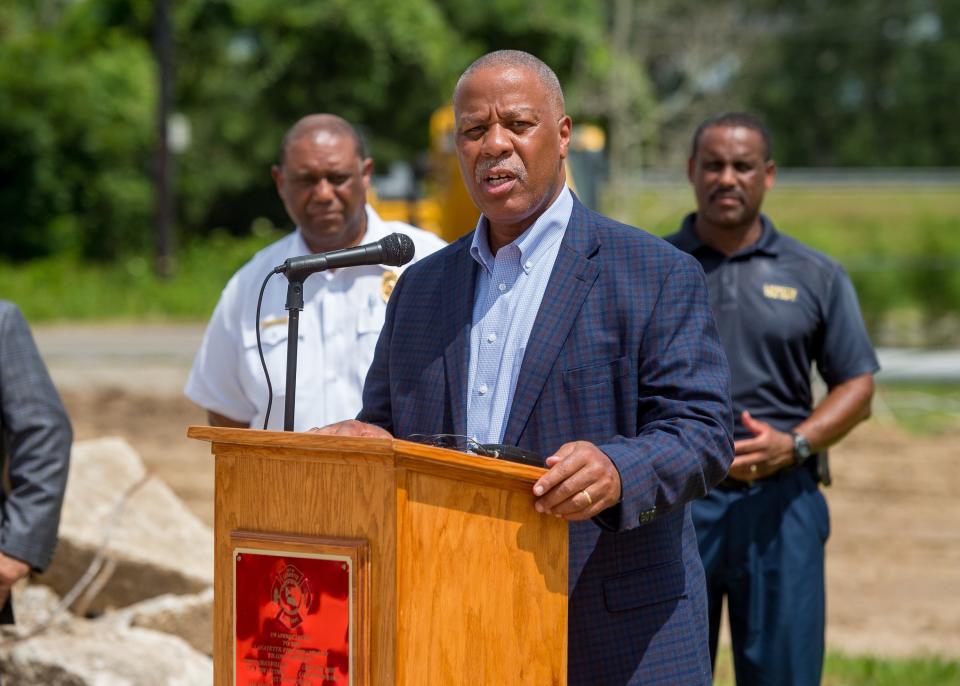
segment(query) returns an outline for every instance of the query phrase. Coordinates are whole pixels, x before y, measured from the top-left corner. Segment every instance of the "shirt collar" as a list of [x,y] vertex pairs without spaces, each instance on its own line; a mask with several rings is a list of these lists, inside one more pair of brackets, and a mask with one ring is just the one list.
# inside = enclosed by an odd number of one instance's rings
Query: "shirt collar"
[[[517,246],[524,271],[529,272],[536,263],[558,240],[562,239],[572,213],[573,205],[572,194],[566,184],[556,199],[535,221],[526,231],[509,244]],[[476,227],[470,247],[470,255],[490,273],[493,269],[495,258],[489,247],[489,223],[486,217],[481,215]]]
[[391,233],[386,222],[383,221],[371,205],[366,204],[365,209],[367,221],[365,235],[361,239],[359,244],[363,244],[377,241]]
[[[736,253],[732,257],[749,255],[759,253],[775,256],[779,253],[781,238],[779,233],[767,216],[761,213],[760,217],[762,226],[762,232],[759,240]],[[690,213],[683,220],[677,241],[677,247],[684,251],[692,254],[704,249],[709,250],[715,250],[702,241],[696,232],[695,225],[696,213]]]
[[[358,245],[370,242],[374,242],[386,236],[389,232],[385,222],[378,215],[371,205],[365,204],[366,222],[366,230]],[[302,229],[298,226],[296,243],[297,255],[305,254],[309,254],[311,251],[304,238]]]
[[[379,216],[370,204],[365,204],[366,220],[366,230],[357,245],[378,241],[390,233],[386,224]],[[310,255],[311,251],[304,238],[302,229],[297,226],[294,255]],[[325,270],[318,273],[324,278],[329,281],[345,270],[339,269]]]
[[294,256],[307,255],[311,253],[311,251],[304,238],[302,229],[298,225],[297,229],[291,257]]

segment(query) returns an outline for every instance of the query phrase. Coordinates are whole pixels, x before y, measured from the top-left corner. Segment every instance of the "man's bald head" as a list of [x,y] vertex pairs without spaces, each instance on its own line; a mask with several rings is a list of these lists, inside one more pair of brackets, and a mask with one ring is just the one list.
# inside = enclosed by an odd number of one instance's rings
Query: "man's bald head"
[[367,157],[362,138],[354,127],[341,117],[329,114],[315,114],[303,118],[293,125],[284,137],[278,162],[271,171],[279,195],[288,214],[298,226],[304,240],[312,252],[322,252],[350,247],[361,240],[366,230],[366,196],[373,170],[373,161]]
[[555,108],[557,116],[562,116],[565,111],[565,104],[561,85],[554,71],[544,62],[530,53],[517,50],[501,50],[486,54],[477,59],[463,72],[456,85],[453,96],[453,101],[455,109],[458,98],[464,84],[473,73],[490,68],[507,69],[518,68],[527,70],[535,74],[546,90],[551,104]]
[[358,159],[362,161],[366,159],[368,155],[364,139],[354,126],[341,117],[331,114],[322,113],[308,115],[302,118],[291,127],[284,136],[281,145],[278,164],[282,167],[285,161],[290,144],[294,141],[306,136],[313,136],[320,132],[324,132],[333,136],[350,138],[354,143]]
[[462,75],[456,87],[453,103],[456,122],[456,145],[461,174],[471,197],[488,222],[490,247],[494,252],[520,235],[535,222],[560,194],[565,186],[564,161],[567,155],[572,122],[565,114],[562,91],[555,73],[540,60],[528,53],[517,51],[498,51],[477,59]]

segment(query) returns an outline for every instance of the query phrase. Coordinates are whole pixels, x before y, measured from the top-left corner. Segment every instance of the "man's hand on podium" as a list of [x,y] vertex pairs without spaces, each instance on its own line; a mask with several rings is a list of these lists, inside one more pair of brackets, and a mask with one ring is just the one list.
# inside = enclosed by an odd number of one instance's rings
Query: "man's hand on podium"
[[339,422],[322,427],[314,427],[309,430],[309,433],[316,433],[322,435],[333,435],[340,436],[361,437],[394,438],[391,434],[384,429],[376,425],[362,422],[352,419]]
[[621,497],[621,482],[619,472],[608,456],[593,444],[584,440],[563,444],[554,454],[546,459],[547,472],[538,480],[533,489],[534,495],[539,497],[534,506],[538,512],[554,515],[572,521],[587,520],[619,502]]

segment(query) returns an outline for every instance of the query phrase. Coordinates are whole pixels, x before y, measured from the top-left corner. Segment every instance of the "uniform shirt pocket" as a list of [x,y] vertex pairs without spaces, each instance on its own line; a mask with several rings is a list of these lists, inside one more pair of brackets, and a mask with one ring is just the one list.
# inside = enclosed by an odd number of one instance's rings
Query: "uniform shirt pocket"
[[[289,333],[289,324],[285,317],[283,320],[278,319],[260,328],[260,339],[265,355],[268,350],[273,350],[278,348],[285,349]],[[257,350],[257,331],[251,327],[244,327],[242,334],[243,345],[245,349]],[[305,337],[304,332],[305,324],[303,316],[301,316],[298,329],[298,335],[299,345],[303,344]]]
[[[265,347],[269,346],[272,347],[286,342],[289,333],[288,328],[288,324],[276,324],[261,329],[260,337],[262,345]],[[249,337],[248,347],[256,347],[256,338],[255,333]]]
[[[278,321],[260,329],[260,340],[263,354],[274,390],[274,396],[283,395],[289,332],[287,321]],[[249,392],[255,393],[257,397],[266,392],[266,383],[259,357],[256,334],[256,330],[251,327],[244,330],[242,335],[245,355],[247,359],[246,367],[252,387]],[[304,322],[301,318],[298,334],[298,377],[304,377],[304,366],[309,362],[308,347],[304,333]]]
[[360,335],[372,333],[378,334],[382,328],[385,320],[386,305],[379,296],[371,293],[368,296],[366,303],[359,310],[357,314],[357,334]]

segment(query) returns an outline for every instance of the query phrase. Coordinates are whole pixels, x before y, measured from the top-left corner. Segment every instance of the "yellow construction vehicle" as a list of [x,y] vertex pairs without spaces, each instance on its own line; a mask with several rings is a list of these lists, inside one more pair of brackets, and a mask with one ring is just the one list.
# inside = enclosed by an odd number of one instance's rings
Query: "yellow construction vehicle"
[[[429,169],[424,185],[425,194],[420,198],[409,192],[406,197],[392,197],[372,191],[369,200],[383,219],[407,222],[433,232],[449,242],[455,240],[475,227],[479,214],[462,181],[455,149],[455,123],[453,109],[449,105],[435,110],[430,120],[430,134]],[[567,181],[588,206],[596,206],[602,173],[605,138],[602,130],[597,126],[580,124],[574,127],[567,164]]]

